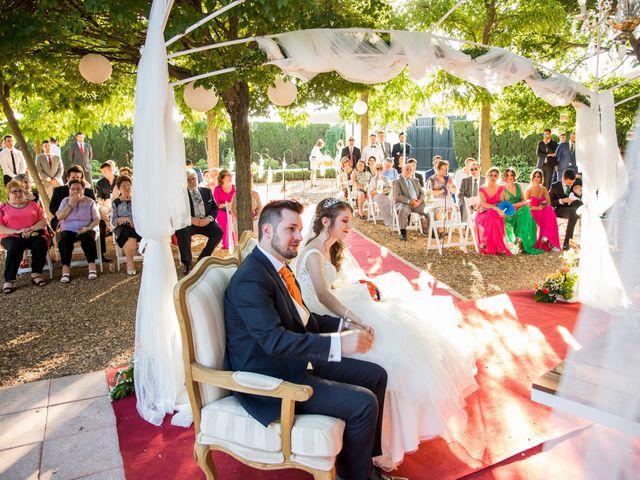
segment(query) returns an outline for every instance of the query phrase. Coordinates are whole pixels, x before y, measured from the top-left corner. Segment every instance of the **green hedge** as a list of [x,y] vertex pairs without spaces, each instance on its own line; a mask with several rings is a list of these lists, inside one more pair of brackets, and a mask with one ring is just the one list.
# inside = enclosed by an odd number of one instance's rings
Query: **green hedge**
[[536,161],[531,159],[527,156],[523,155],[515,156],[505,156],[491,155],[491,165],[499,168],[502,175],[506,167],[512,167],[516,170],[517,176],[517,181],[524,182],[528,182],[532,171],[536,165]]
[[[310,171],[306,169],[291,170],[287,169],[286,172],[286,181],[306,180],[310,180]],[[332,168],[325,170],[325,174],[324,177],[321,176],[319,170],[317,173],[317,178],[332,178],[336,178],[336,170]],[[277,183],[282,181],[282,170],[277,171],[273,171],[273,183]],[[265,175],[261,177],[256,173],[255,173],[253,178],[255,183],[265,183],[267,178],[267,174],[265,171]]]
[[7,201],[8,199],[5,187],[3,181],[0,181],[0,203],[3,203]]

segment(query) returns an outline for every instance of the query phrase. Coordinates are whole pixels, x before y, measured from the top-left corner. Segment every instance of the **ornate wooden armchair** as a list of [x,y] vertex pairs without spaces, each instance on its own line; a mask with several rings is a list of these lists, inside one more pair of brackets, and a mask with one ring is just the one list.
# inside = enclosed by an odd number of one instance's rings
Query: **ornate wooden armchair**
[[[180,324],[184,357],[185,381],[193,413],[195,432],[194,454],[197,462],[208,480],[216,479],[216,470],[211,452],[216,450],[224,452],[244,463],[258,469],[267,470],[290,468],[302,469],[312,474],[316,480],[335,479],[335,458],[341,449],[344,426],[343,420],[321,415],[295,415],[295,401],[306,401],[313,393],[312,387],[286,382],[272,377],[246,372],[222,371],[226,340],[224,320],[224,293],[238,266],[238,259],[209,257],[199,262],[194,270],[177,284],[174,291],[174,300]],[[282,399],[281,419],[265,427],[250,416],[229,391],[235,391],[278,398]]]
[[243,231],[238,242],[234,253],[237,258],[240,264],[246,257],[255,247],[258,243],[258,238],[256,233],[247,230]]

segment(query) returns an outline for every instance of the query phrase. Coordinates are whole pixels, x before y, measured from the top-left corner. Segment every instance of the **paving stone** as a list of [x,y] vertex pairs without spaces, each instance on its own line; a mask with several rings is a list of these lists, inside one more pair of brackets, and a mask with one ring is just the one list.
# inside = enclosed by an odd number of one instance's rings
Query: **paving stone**
[[49,392],[50,380],[40,381],[8,387],[0,388],[0,415],[21,412],[27,410],[47,407]]
[[38,480],[42,442],[29,445],[23,446],[0,451],[0,479]]
[[99,371],[86,374],[76,375],[52,379],[49,397],[49,406],[69,402],[108,395],[108,388],[106,379],[106,375],[104,371]]
[[0,416],[0,450],[7,449],[39,442],[43,442],[47,411],[45,407],[39,409],[29,410]]
[[118,468],[109,470],[108,471],[96,473],[82,478],[81,480],[125,480],[125,476],[124,471],[122,467]]
[[105,395],[100,397],[61,404],[49,407],[45,433],[45,440],[53,439],[110,426],[114,426],[116,422],[115,417],[111,403]]

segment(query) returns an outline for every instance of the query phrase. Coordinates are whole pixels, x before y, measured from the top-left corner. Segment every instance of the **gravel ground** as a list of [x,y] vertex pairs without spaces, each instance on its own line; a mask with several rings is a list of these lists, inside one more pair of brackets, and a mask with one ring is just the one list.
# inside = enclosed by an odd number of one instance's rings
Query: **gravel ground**
[[[135,332],[135,315],[140,276],[131,277],[115,271],[115,264],[105,264],[105,270],[94,282],[86,279],[86,268],[72,268],[72,281],[66,285],[59,283],[60,271],[59,263],[54,269],[54,280],[43,288],[31,287],[29,275],[21,275],[18,279],[16,291],[10,295],[2,295],[2,313],[0,321],[0,387],[74,374],[89,372],[125,364],[132,357]],[[410,231],[408,242],[403,242],[388,228],[357,219],[354,224],[358,230],[434,276],[465,296],[474,299],[512,290],[532,288],[532,284],[558,268],[560,264],[560,254],[520,255],[511,258],[479,255],[474,252],[465,254],[457,249],[448,249],[443,257],[432,251],[426,254],[426,236]],[[301,182],[288,184],[288,193],[305,201],[315,202],[332,194],[333,182],[326,180],[319,189],[311,192]],[[107,241],[110,258],[115,259],[111,238]],[[0,255],[0,271],[4,271],[4,255]],[[280,196],[280,189],[271,188],[272,192]],[[220,250],[215,255],[224,255]]]

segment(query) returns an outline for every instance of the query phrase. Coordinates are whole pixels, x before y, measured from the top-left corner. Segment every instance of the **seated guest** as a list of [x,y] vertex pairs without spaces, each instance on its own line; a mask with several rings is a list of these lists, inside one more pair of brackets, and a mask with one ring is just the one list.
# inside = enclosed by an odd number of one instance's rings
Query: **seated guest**
[[386,158],[383,164],[383,169],[382,174],[392,182],[397,179],[398,179],[399,175],[398,171],[393,167],[393,158]]
[[56,214],[61,232],[58,248],[60,252],[62,267],[62,276],[60,282],[69,284],[70,278],[70,266],[75,242],[79,240],[88,264],[88,279],[93,280],[97,278],[97,273],[95,261],[97,257],[97,251],[95,241],[97,228],[100,219],[97,205],[94,200],[84,195],[85,189],[83,180],[75,179],[68,182],[69,196],[63,199]]
[[423,190],[416,179],[412,178],[413,168],[409,165],[405,165],[403,169],[401,177],[393,182],[393,196],[396,209],[398,213],[398,220],[400,231],[400,240],[407,241],[406,228],[409,217],[411,213],[417,213],[423,216],[422,222],[423,230],[428,231],[428,223],[425,217],[425,195]]
[[[250,177],[251,207],[251,212],[253,224],[253,231],[257,233],[258,220],[263,207],[261,201],[260,196],[257,191],[253,189],[253,177]],[[235,194],[231,202],[231,211],[234,219],[236,223],[235,227],[235,231],[238,231],[237,222],[238,215],[237,210],[236,197]]]
[[202,171],[203,177],[203,181],[198,184],[199,187],[208,187],[210,170],[209,169],[205,169],[203,170]]
[[204,179],[202,172],[200,168],[194,166],[191,160],[186,160],[185,162],[185,166],[187,170],[193,170],[196,174],[198,181],[198,183],[201,183]]
[[369,185],[369,190],[372,201],[376,203],[381,214],[383,222],[387,226],[392,226],[392,203],[389,195],[391,191],[392,187],[391,181],[383,173],[383,169],[382,165],[378,164],[376,166],[376,174],[371,179]]
[[425,185],[424,180],[422,174],[416,172],[417,168],[417,160],[413,158],[410,158],[407,162],[407,164],[411,165],[413,169],[413,178],[416,178],[419,182],[422,189]]
[[404,167],[406,163],[404,155],[400,154],[397,158],[398,166],[394,168],[398,171],[399,176],[400,176]]
[[33,190],[30,178],[25,174],[18,174],[12,179],[19,182],[22,186],[25,193],[25,200],[33,201],[39,204],[40,200],[40,196],[37,190]]
[[505,242],[505,212],[497,207],[502,199],[503,187],[498,184],[498,179],[500,175],[498,168],[492,166],[487,173],[487,183],[479,189],[479,194],[481,206],[476,217],[476,231],[480,252],[484,254],[494,254],[503,253],[508,256],[512,255]]
[[537,225],[532,215],[528,204],[518,183],[517,184],[516,170],[510,167],[504,170],[503,185],[504,187],[502,199],[513,204],[515,209],[515,213],[509,217],[505,217],[505,227],[508,241],[512,244],[520,244],[525,253],[534,254],[543,253],[543,250],[533,247],[537,240]]
[[473,163],[477,163],[475,159],[470,157],[465,160],[465,166],[455,172],[454,177],[454,182],[459,191],[463,180],[471,175],[471,166]]
[[[448,174],[449,163],[445,160],[439,160],[435,165],[436,173],[428,178],[428,184],[430,191],[431,189],[433,199],[446,199],[448,214],[448,219],[451,219],[452,211],[449,207],[454,207],[454,202],[452,194],[456,193],[456,188],[452,178]],[[445,209],[442,207],[436,209],[434,213],[436,221],[443,218]],[[439,229],[439,234],[444,234],[444,229]]]
[[551,204],[555,209],[557,217],[568,219],[568,222],[562,248],[566,251],[570,246],[569,242],[573,236],[575,226],[579,217],[578,210],[582,205],[582,201],[570,196],[571,190],[576,180],[576,174],[574,170],[570,169],[565,169],[562,180],[552,184],[549,193]]
[[480,167],[477,161],[473,161],[469,165],[470,176],[462,179],[458,195],[462,218],[463,222],[467,220],[466,215],[466,208],[464,208],[465,200],[472,197],[477,197],[479,193],[479,189],[485,182],[485,177],[480,175]]
[[571,197],[573,196],[576,200],[581,200],[582,196],[582,185],[581,180],[577,177],[578,173],[576,173],[576,180],[573,185],[569,196]]
[[365,218],[364,209],[364,202],[366,201],[367,191],[371,177],[371,174],[366,170],[364,161],[362,159],[357,162],[356,170],[352,172],[352,182],[353,188],[357,190],[358,207],[358,211],[360,218]]
[[548,190],[543,186],[543,173],[541,169],[534,169],[531,175],[531,182],[525,193],[525,199],[529,202],[531,214],[538,225],[539,230],[536,244],[533,246],[538,249],[557,251],[560,249],[560,244],[558,226],[554,208],[551,206],[551,202]]
[[128,176],[132,181],[133,179],[133,172],[131,168],[127,167],[121,167],[118,172],[119,175],[124,175]]
[[353,171],[349,158],[350,157],[343,157],[341,160],[341,166],[339,174],[339,185],[342,191],[344,196],[347,201],[349,200],[349,196],[351,184],[351,175]]
[[108,161],[101,164],[100,169],[103,177],[96,182],[95,189],[100,216],[100,222],[99,226],[102,257],[103,262],[110,262],[110,259],[106,258],[106,240],[107,232],[111,230],[111,223],[110,218],[112,205],[112,201],[119,196],[119,192],[116,183],[118,177],[115,173],[111,162]]
[[186,275],[191,269],[192,263],[191,240],[193,235],[198,234],[206,236],[208,240],[199,257],[198,260],[210,255],[221,240],[223,236],[223,231],[215,220],[218,213],[218,207],[213,198],[211,190],[207,188],[198,187],[197,174],[192,170],[187,170],[187,187],[191,212],[191,225],[175,231],[178,242],[181,260],[184,266],[184,271]]
[[42,209],[38,203],[26,199],[22,184],[16,180],[12,180],[5,186],[8,193],[8,201],[0,206],[0,242],[6,251],[3,292],[10,295],[15,289],[15,283],[18,270],[25,250],[30,250],[32,255],[32,284],[38,286],[44,286],[47,282],[43,279],[42,272],[45,264],[48,245],[45,228],[46,222]]
[[216,220],[223,232],[222,243],[222,248],[228,250],[231,243],[235,244],[237,241],[237,232],[232,230],[232,238],[229,238],[229,229],[227,211],[228,206],[230,210],[230,203],[235,195],[236,189],[232,182],[232,173],[228,170],[224,169],[219,173],[218,180],[218,184],[213,192],[213,196],[218,208]]
[[372,176],[375,175],[376,169],[375,171],[375,166],[377,162],[376,157],[372,156],[368,158],[367,163],[367,169],[366,167],[367,172],[371,174]]
[[[51,226],[55,232],[58,228],[58,221],[56,214],[61,204],[63,199],[69,196],[69,183],[73,180],[80,180],[84,185],[84,171],[81,167],[74,165],[67,170],[66,174],[68,183],[64,185],[55,188],[52,196],[50,200],[49,210],[53,217],[51,220]],[[84,188],[84,196],[95,201],[95,194],[91,188]]]
[[436,166],[439,161],[443,160],[441,156],[439,155],[435,155],[432,160],[432,165],[433,167],[425,172],[424,177],[424,181],[427,182],[431,176],[435,175],[436,171]]
[[216,168],[214,168],[209,171],[209,177],[207,187],[211,189],[213,193],[213,191],[218,184],[218,179],[220,171]]
[[132,190],[131,179],[125,175],[118,175],[116,182],[116,186],[120,193],[119,197],[113,200],[112,204],[110,221],[113,228],[113,233],[117,244],[123,251],[127,260],[127,275],[136,275],[134,259],[137,248],[137,243],[143,238],[136,232],[133,219],[132,208]]

